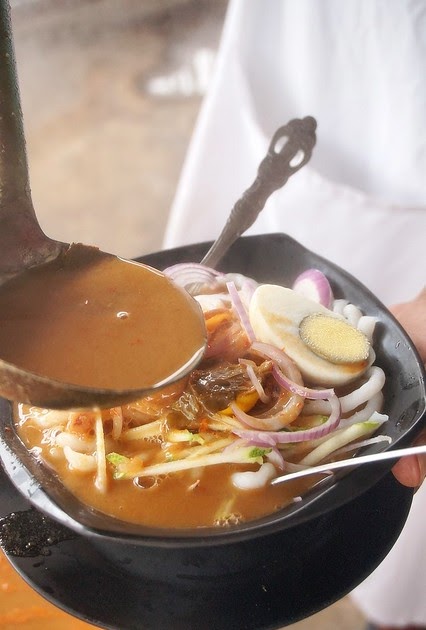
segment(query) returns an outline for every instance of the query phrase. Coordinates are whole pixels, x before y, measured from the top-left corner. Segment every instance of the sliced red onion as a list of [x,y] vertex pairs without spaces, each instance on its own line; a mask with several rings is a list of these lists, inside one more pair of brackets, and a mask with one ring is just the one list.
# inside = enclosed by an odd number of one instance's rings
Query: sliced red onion
[[314,389],[299,385],[287,378],[278,366],[274,364],[272,372],[276,380],[280,386],[304,398],[316,400],[321,399],[319,400],[329,399],[334,393],[334,389]]
[[[252,349],[264,357],[274,361],[273,372],[275,378],[279,385],[285,389],[304,398],[313,399],[329,399],[334,393],[334,389],[315,389],[304,387],[301,383],[301,377],[295,365],[285,353],[272,345],[259,342],[252,343]],[[291,376],[296,374],[296,379]],[[286,375],[290,372],[290,376]]]
[[[328,400],[336,399],[339,411],[338,422],[340,418],[340,403],[334,393],[334,389],[313,389],[302,386],[302,378],[298,369],[291,359],[282,351],[272,345],[260,342],[254,342],[250,349],[265,358],[274,361],[272,372],[274,377],[281,388],[292,393],[293,397],[284,403],[279,401],[267,414],[252,416],[246,413],[233,403],[231,408],[236,418],[244,424],[255,429],[263,430],[269,433],[283,428],[297,417],[303,407],[303,399]],[[320,428],[326,427],[327,432],[328,422]],[[333,408],[330,415],[333,416]]]
[[247,430],[236,427],[232,427],[232,432],[243,439],[265,445],[272,446],[285,443],[296,443],[311,440],[315,440],[321,438],[335,430],[339,424],[341,412],[339,400],[334,393],[329,399],[331,407],[331,413],[327,421],[323,424],[306,430],[290,431],[283,430],[281,431],[265,431]]
[[256,289],[260,285],[255,280],[248,278],[242,284],[240,289],[240,293],[241,299],[246,308],[249,308],[251,300]]
[[228,282],[226,286],[227,286],[228,291],[231,298],[232,304],[241,321],[243,327],[250,341],[250,342],[254,342],[256,338],[247,313],[238,293],[238,291],[234,282]]
[[333,300],[333,293],[329,282],[325,275],[320,270],[312,268],[314,269],[308,269],[297,277],[293,285],[292,289],[305,297],[319,303],[327,308],[331,307]]
[[257,287],[259,283],[252,278],[239,273],[224,273],[223,278],[224,283],[230,282],[234,282],[238,290],[242,290],[246,286],[247,291],[251,290],[252,294]]
[[297,418],[303,408],[303,402],[299,396],[293,395],[288,399],[282,400],[283,397],[280,397],[276,404],[267,413],[256,416],[249,415],[240,408],[236,403],[232,403],[230,406],[236,418],[242,423],[247,426],[258,430],[273,431],[281,429],[290,424]]
[[[231,405],[234,415],[245,425],[259,430],[272,431],[281,429],[295,420],[300,413],[303,407],[303,399],[297,394],[293,394],[289,399],[281,395],[275,405],[265,413],[254,416],[247,414],[238,407],[235,403]],[[297,367],[287,355],[274,346],[260,342],[256,342],[251,345],[251,350],[267,359],[272,359],[273,362],[279,362],[280,366],[291,376],[295,383],[302,385],[302,377]],[[284,389],[287,393],[288,388]]]
[[263,357],[271,360],[275,363],[278,364],[281,369],[287,376],[291,380],[299,385],[303,385],[303,380],[300,372],[297,366],[287,354],[275,346],[271,344],[256,341],[251,345],[251,350]]
[[174,265],[170,266],[163,270],[163,273],[181,287],[185,287],[192,284],[212,285],[216,282],[217,278],[224,275],[214,269],[198,263],[179,263]]
[[255,369],[256,364],[252,361],[245,359],[239,359],[239,363],[246,367],[247,374],[253,386],[258,394],[261,401],[266,404],[270,401],[270,396],[267,395],[260,380],[256,374]]
[[208,335],[208,343],[204,355],[205,358],[220,357],[229,361],[236,362],[241,355],[246,353],[250,346],[250,342],[239,320],[234,319],[229,326],[223,330],[219,330],[219,334]]

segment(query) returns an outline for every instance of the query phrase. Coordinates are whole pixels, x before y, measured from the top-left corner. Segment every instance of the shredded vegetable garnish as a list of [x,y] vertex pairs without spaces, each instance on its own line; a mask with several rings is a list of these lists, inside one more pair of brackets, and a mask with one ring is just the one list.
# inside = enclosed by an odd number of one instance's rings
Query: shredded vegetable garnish
[[[298,278],[295,287],[303,296],[303,305],[310,294],[309,317],[314,318],[316,300],[323,314],[326,306],[329,319],[344,331],[349,330],[349,344],[360,337],[365,347],[371,346],[370,358],[358,375],[351,366],[352,356],[347,359],[342,356],[331,367],[340,374],[333,384],[324,384],[322,375],[306,380],[294,349],[304,341],[298,323],[305,321],[303,312],[279,314],[288,321],[285,343],[281,343],[279,326],[273,317],[264,317],[260,328],[250,320],[250,303],[259,287],[255,281],[240,275],[223,274],[197,264],[169,267],[170,276],[187,288],[203,287],[197,298],[204,312],[208,342],[204,359],[187,379],[164,391],[122,407],[81,413],[46,410],[19,405],[16,422],[29,446],[38,449],[51,465],[66,468],[74,474],[84,475],[99,493],[107,494],[112,488],[130,481],[140,493],[161,493],[171,479],[181,479],[186,492],[196,499],[203,494],[208,471],[217,467],[229,471],[211,521],[218,525],[240,522],[246,518],[237,501],[241,494],[266,490],[275,476],[300,468],[326,462],[363,446],[388,442],[390,438],[376,434],[387,418],[382,411],[385,376],[381,368],[373,364],[375,319],[346,300],[334,299],[331,287],[321,272],[312,269]],[[333,354],[322,347],[323,340],[315,340],[315,347],[320,344],[323,361],[333,362]],[[292,344],[292,334],[295,340],[291,359],[286,351],[286,343]],[[311,340],[304,350],[304,362],[309,358]],[[31,442],[35,433],[39,436],[37,444]],[[294,499],[299,501],[299,489]]]
[[99,491],[104,493],[107,489],[106,455],[104,432],[102,417],[100,410],[95,410],[95,425],[96,447],[96,456],[97,466],[95,484]]

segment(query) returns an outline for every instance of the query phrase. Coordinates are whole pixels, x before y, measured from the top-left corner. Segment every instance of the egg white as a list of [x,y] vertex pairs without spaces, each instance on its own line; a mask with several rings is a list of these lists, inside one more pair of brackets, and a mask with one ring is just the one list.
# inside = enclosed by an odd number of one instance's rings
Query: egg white
[[374,359],[374,351],[370,348],[369,360],[356,363],[334,363],[315,354],[302,340],[299,333],[299,326],[303,319],[309,315],[319,313],[344,321],[344,317],[307,298],[291,289],[275,285],[265,284],[259,286],[255,291],[250,303],[249,314],[250,322],[257,339],[262,342],[271,344],[283,350],[298,366],[306,382],[328,387],[340,386],[355,380],[365,372]]

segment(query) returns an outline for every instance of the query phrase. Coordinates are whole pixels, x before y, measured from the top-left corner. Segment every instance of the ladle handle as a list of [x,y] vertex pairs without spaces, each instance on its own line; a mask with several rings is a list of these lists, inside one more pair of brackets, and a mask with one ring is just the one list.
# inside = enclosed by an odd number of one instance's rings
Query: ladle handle
[[11,22],[10,7],[8,0],[0,0],[0,148],[0,175],[1,189],[0,206],[2,210],[10,202],[17,198],[25,200],[28,205],[32,206],[31,200],[25,139],[22,114],[16,68]]
[[40,228],[34,209],[31,197],[25,139],[12,33],[10,5],[8,0],[0,0],[0,284],[25,268],[42,262],[56,255],[60,247],[58,243],[47,237]]
[[251,186],[235,204],[221,233],[201,262],[211,267],[215,267],[224,254],[238,237],[242,235],[254,222],[271,194],[285,184],[291,175],[296,172],[309,161],[316,141],[316,122],[313,117],[309,116],[302,119],[293,119],[286,125],[278,129],[272,139],[266,156],[260,164],[256,178]]

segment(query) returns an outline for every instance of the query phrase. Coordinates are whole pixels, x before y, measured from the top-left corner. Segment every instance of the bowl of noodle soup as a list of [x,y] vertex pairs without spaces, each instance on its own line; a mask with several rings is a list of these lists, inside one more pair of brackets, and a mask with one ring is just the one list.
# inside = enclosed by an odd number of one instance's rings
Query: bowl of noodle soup
[[[212,476],[203,492],[202,462],[213,462],[209,469],[221,464],[233,467],[232,474],[254,472],[266,464],[276,466],[276,474],[281,473],[280,456],[288,468],[318,463],[314,458],[299,464],[307,454],[299,442],[286,444],[261,440],[261,428],[244,424],[245,417],[268,418],[271,414],[252,411],[259,402],[259,391],[254,406],[244,388],[240,406],[241,417],[232,430],[206,423],[211,417],[217,422],[217,408],[206,403],[211,412],[207,419],[198,417],[185,427],[179,420],[184,412],[190,417],[191,400],[172,389],[162,396],[173,409],[173,421],[167,425],[167,440],[158,440],[159,412],[156,400],[129,406],[123,410],[97,410],[86,416],[76,413],[62,421],[62,426],[74,427],[74,443],[64,434],[59,442],[49,442],[49,448],[61,446],[62,469],[71,469],[77,482],[63,484],[50,461],[47,466],[40,456],[42,444],[27,448],[32,429],[23,436],[16,424],[34,417],[34,410],[15,409],[6,401],[1,401],[2,424],[0,453],[4,469],[14,485],[37,509],[76,533],[88,537],[109,556],[132,555],[131,570],[157,576],[166,575],[188,564],[188,553],[197,555],[197,562],[190,562],[195,574],[224,575],[237,571],[242,571],[276,557],[271,540],[287,531],[287,549],[302,548],[309,554],[320,538],[326,536],[327,522],[338,508],[354,501],[380,482],[393,465],[389,462],[356,468],[294,485],[267,499],[262,499],[265,483],[252,489],[252,499],[247,502],[248,518],[239,518],[240,504],[224,505],[223,487],[228,482],[224,475]],[[241,278],[254,280],[257,285],[268,284],[291,287],[297,277],[307,269],[318,269],[328,280],[337,306],[351,305],[374,322],[374,360],[361,384],[382,377],[380,408],[369,409],[368,418],[358,414],[376,394],[376,390],[366,400],[358,401],[342,414],[340,431],[368,421],[377,423],[361,434],[359,452],[365,454],[408,445],[424,425],[425,396],[423,367],[411,341],[387,309],[357,280],[340,268],[311,252],[286,235],[272,234],[240,238],[220,263],[219,273],[240,274],[226,281],[239,284]],[[104,425],[108,474],[119,483],[121,479],[137,489],[141,501],[159,485],[158,480],[173,478],[173,470],[185,470],[185,496],[172,484],[165,499],[154,504],[155,518],[146,517],[147,510],[134,519],[117,492],[113,496],[114,510],[108,514],[107,501],[89,503],[88,478],[94,486],[101,483],[92,450],[78,451],[78,440],[88,421],[93,442],[97,439],[96,426]],[[201,260],[210,244],[201,243],[145,256],[142,261],[161,270]],[[329,422],[332,412],[326,408],[327,400],[311,400],[310,426],[293,426],[293,432],[309,431],[310,453],[327,437],[314,431]],[[218,389],[210,388],[212,369],[210,363],[205,370],[201,367],[191,386],[209,397]],[[154,466],[159,460],[148,456],[147,473],[140,464],[140,444],[161,449],[164,456],[157,476]],[[39,411],[39,418],[52,428],[47,439],[54,440],[65,431],[57,428],[62,412]],[[127,433],[127,450],[119,452],[112,436],[118,425],[139,436],[137,450]],[[229,358],[223,382],[239,382],[253,359],[251,354],[234,372]],[[261,346],[254,365],[268,371],[270,383],[273,358]],[[235,419],[228,409],[233,407],[227,398],[220,402],[221,417]],[[354,454],[351,438],[339,443],[339,453]],[[211,497],[216,488],[221,494],[214,504],[215,519],[211,519]],[[179,464],[189,454],[199,465]],[[194,502],[197,492],[209,496],[201,499],[200,510]],[[349,396],[347,389],[337,387],[341,400]],[[135,494],[128,494],[127,499],[134,504]],[[238,351],[240,357],[246,356],[246,348]],[[274,426],[271,435],[283,430]]]

